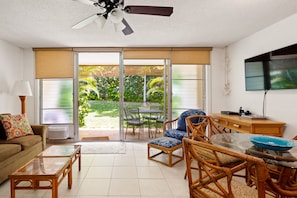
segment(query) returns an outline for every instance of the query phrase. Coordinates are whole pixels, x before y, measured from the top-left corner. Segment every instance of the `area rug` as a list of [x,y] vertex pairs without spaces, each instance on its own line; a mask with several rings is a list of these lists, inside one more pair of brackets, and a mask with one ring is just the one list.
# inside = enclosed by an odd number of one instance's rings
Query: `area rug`
[[81,141],[82,140],[83,141],[105,141],[109,140],[109,137],[107,136],[99,136],[97,137],[82,137]]
[[110,141],[106,142],[81,142],[75,143],[81,145],[81,152],[84,154],[124,154],[126,151],[126,146],[124,142],[113,142]]

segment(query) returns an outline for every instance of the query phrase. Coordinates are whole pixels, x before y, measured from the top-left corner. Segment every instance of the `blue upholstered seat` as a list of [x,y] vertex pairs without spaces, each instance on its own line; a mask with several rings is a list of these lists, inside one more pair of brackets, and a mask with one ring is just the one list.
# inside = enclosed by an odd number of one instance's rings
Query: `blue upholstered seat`
[[149,144],[152,144],[167,148],[171,148],[181,144],[183,143],[179,140],[174,138],[166,137],[160,137],[155,139],[154,139],[149,142]]
[[[185,122],[186,117],[190,116],[191,115],[207,115],[201,110],[195,109],[191,109],[186,111],[185,111],[179,116],[177,124],[177,128],[175,129],[168,129],[164,131],[164,135],[165,137],[169,137],[177,139],[181,141],[184,137],[188,137],[187,131],[186,128],[186,120]],[[201,121],[197,118],[193,119],[195,120],[190,120],[194,123],[197,123]]]

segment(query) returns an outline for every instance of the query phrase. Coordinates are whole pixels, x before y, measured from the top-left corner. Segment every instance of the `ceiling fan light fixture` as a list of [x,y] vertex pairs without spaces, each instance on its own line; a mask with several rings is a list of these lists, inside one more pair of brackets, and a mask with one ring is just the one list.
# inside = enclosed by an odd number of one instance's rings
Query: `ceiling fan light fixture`
[[115,8],[109,13],[109,17],[107,18],[109,18],[111,22],[116,24],[117,23],[121,23],[124,17],[124,15],[123,11],[119,8]]
[[93,21],[98,25],[98,27],[102,29],[104,26],[106,22],[106,20],[104,16],[98,16],[98,18]]
[[126,26],[122,23],[114,23],[114,26],[115,32],[119,32],[123,30],[123,28],[124,30]]

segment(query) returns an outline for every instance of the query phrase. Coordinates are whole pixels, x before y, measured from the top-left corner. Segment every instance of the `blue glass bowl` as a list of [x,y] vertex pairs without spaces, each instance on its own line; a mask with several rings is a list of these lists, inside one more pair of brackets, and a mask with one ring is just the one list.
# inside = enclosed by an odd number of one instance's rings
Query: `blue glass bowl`
[[286,151],[292,148],[293,147],[297,146],[297,144],[293,141],[283,138],[274,137],[270,136],[262,136],[258,135],[260,136],[254,136],[250,137],[250,141],[256,146],[261,148],[266,149],[278,151]]

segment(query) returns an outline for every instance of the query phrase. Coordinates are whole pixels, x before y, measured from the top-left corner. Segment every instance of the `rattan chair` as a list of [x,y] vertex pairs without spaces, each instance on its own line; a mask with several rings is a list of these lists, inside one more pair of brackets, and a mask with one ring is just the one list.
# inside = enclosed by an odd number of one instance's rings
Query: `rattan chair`
[[[172,120],[168,120],[164,122],[163,127],[164,136],[167,137],[169,137],[177,139],[181,141],[184,137],[188,137],[188,135],[186,127],[186,118],[192,115],[207,115],[202,110],[196,109],[191,109],[183,112],[179,117]],[[201,121],[198,119],[192,119],[193,122],[198,123]]]
[[[183,144],[186,161],[188,181],[190,198],[199,198],[203,197],[208,198],[214,197],[235,198],[256,197],[260,198],[271,197],[265,193],[268,188],[273,189],[281,197],[297,197],[297,191],[286,190],[281,188],[270,176],[267,166],[263,159],[231,150],[227,148],[210,144],[205,142],[192,140],[184,137]],[[255,179],[255,187],[248,186],[245,182],[234,179],[234,175],[238,170],[238,166],[227,167],[222,165],[220,161],[220,155],[226,155],[243,160],[254,171]],[[195,161],[197,165],[197,169],[192,169],[192,161]]]
[[[272,164],[267,164],[267,168],[272,179],[277,185],[281,186],[282,189],[290,191],[297,191],[297,170],[295,169],[286,168],[284,167]],[[256,184],[255,175],[255,171],[252,166],[248,170],[247,177],[247,181],[248,185],[253,186]],[[278,192],[280,191],[276,191],[268,186],[267,186],[266,190],[266,194],[271,195],[269,196],[277,198],[281,197],[283,198],[287,196],[283,196]],[[297,140],[297,136],[296,135],[293,139],[293,140]]]
[[[188,137],[192,139],[198,141],[200,141],[211,144],[210,143],[209,139],[211,135],[225,133],[227,133],[217,125],[210,116],[200,115],[193,115],[186,118],[186,122],[187,128]],[[220,162],[221,165],[226,167],[230,167],[237,166],[238,168],[238,172],[247,168],[246,164],[243,160],[239,158],[235,158],[227,155],[218,155]],[[243,173],[241,172],[234,175],[241,177],[246,178],[246,174],[247,170]],[[192,120],[196,120],[199,119],[200,123],[192,122]],[[185,177],[186,179],[186,175],[185,173]],[[195,167],[192,168],[195,169]]]

